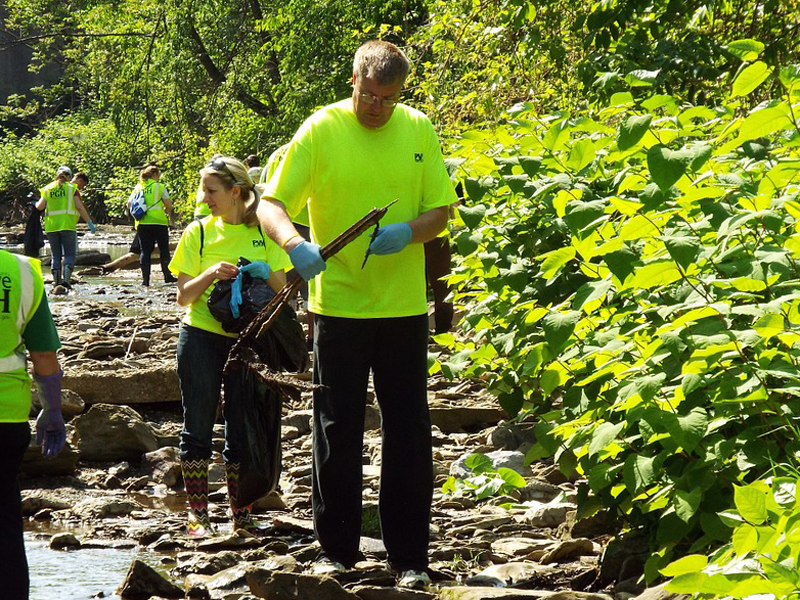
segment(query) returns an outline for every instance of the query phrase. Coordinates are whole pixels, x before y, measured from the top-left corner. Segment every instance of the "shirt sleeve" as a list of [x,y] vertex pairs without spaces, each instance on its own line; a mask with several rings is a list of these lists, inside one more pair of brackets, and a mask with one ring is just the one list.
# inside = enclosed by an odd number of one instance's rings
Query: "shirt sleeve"
[[42,298],[37,309],[24,330],[22,336],[25,346],[28,351],[41,352],[58,350],[61,346],[60,340],[49,307],[46,294],[43,293]]
[[166,200],[169,199],[169,194],[167,189],[164,185],[164,187],[162,187],[161,198],[162,200]]
[[305,206],[312,190],[312,169],[313,159],[311,150],[312,126],[308,120],[299,129],[290,143],[284,158],[280,162],[275,172],[268,180],[264,195],[275,199],[283,203],[290,217],[294,218]]
[[199,275],[201,271],[200,240],[200,232],[201,222],[197,221],[193,221],[185,230],[180,240],[169,266],[170,271],[174,273],[184,273],[192,277]]
[[426,161],[423,184],[423,194],[421,212],[426,212],[442,206],[448,206],[458,201],[452,181],[449,176],[441,150],[439,140],[431,123],[428,120],[428,148],[426,154],[434,159]]

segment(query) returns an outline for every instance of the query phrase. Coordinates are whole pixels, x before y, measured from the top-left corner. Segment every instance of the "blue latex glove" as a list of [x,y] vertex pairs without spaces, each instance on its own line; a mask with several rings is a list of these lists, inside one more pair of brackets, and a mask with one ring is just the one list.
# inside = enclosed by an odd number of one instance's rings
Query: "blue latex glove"
[[243,271],[241,268],[233,281],[231,287],[231,297],[229,303],[233,319],[238,319],[240,315],[240,306],[242,302],[242,297],[241,292]]
[[96,233],[96,229],[97,231],[95,224],[90,219],[87,224],[88,228],[92,234]]
[[299,274],[304,280],[308,281],[327,268],[327,266],[320,253],[320,246],[304,240],[289,252],[289,257],[293,265]]
[[369,247],[369,252],[378,255],[383,255],[395,253],[400,251],[410,243],[412,238],[412,231],[410,226],[406,223],[398,223],[379,228],[377,235]]
[[269,264],[263,261],[253,261],[248,264],[240,268],[240,273],[246,272],[250,273],[251,277],[267,280],[269,278],[270,270]]
[[55,457],[64,447],[66,440],[65,424],[61,412],[61,387],[62,371],[46,376],[34,375],[39,392],[39,397],[42,409],[36,420],[36,444],[42,446],[42,454],[49,458]]

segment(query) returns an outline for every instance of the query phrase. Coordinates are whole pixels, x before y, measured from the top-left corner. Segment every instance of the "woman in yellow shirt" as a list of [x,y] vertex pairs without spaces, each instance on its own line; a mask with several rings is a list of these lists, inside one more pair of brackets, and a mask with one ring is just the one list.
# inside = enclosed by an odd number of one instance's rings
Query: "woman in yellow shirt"
[[238,506],[236,502],[238,477],[241,469],[243,426],[241,379],[234,375],[225,375],[223,369],[230,349],[238,335],[226,332],[208,310],[207,299],[217,281],[235,278],[240,270],[236,265],[240,256],[252,262],[244,268],[253,276],[265,278],[276,292],[286,281],[282,270],[291,264],[287,255],[260,231],[256,215],[259,196],[243,164],[234,158],[217,157],[201,170],[203,201],[211,211],[211,215],[191,223],[184,232],[169,267],[177,276],[177,302],[187,308],[182,322],[177,351],[177,367],[181,387],[184,421],[180,444],[180,453],[189,507],[187,534],[197,537],[204,536],[210,529],[208,514],[208,467],[212,452],[212,435],[221,388],[224,392],[225,447],[223,451],[234,529],[255,529],[248,506]]

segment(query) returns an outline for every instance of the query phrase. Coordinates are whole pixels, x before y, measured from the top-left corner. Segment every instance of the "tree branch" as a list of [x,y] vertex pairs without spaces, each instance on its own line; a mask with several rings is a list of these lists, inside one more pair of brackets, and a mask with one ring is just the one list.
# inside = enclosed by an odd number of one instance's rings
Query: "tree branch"
[[30,43],[44,39],[57,38],[92,38],[115,37],[149,37],[150,33],[138,32],[112,33],[93,33],[67,32],[63,31],[30,36],[23,38],[17,38],[10,32],[6,30],[0,30],[0,33],[4,34],[10,37],[11,41],[0,42],[0,51],[21,45],[26,45]]

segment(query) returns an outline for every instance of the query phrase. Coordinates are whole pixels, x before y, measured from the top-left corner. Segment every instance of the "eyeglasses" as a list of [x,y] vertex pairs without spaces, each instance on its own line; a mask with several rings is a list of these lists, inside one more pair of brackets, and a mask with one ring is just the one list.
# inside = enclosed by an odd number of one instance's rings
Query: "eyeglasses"
[[382,107],[387,109],[395,107],[399,101],[399,97],[382,98],[365,92],[358,92],[360,101],[368,105],[379,103]]

